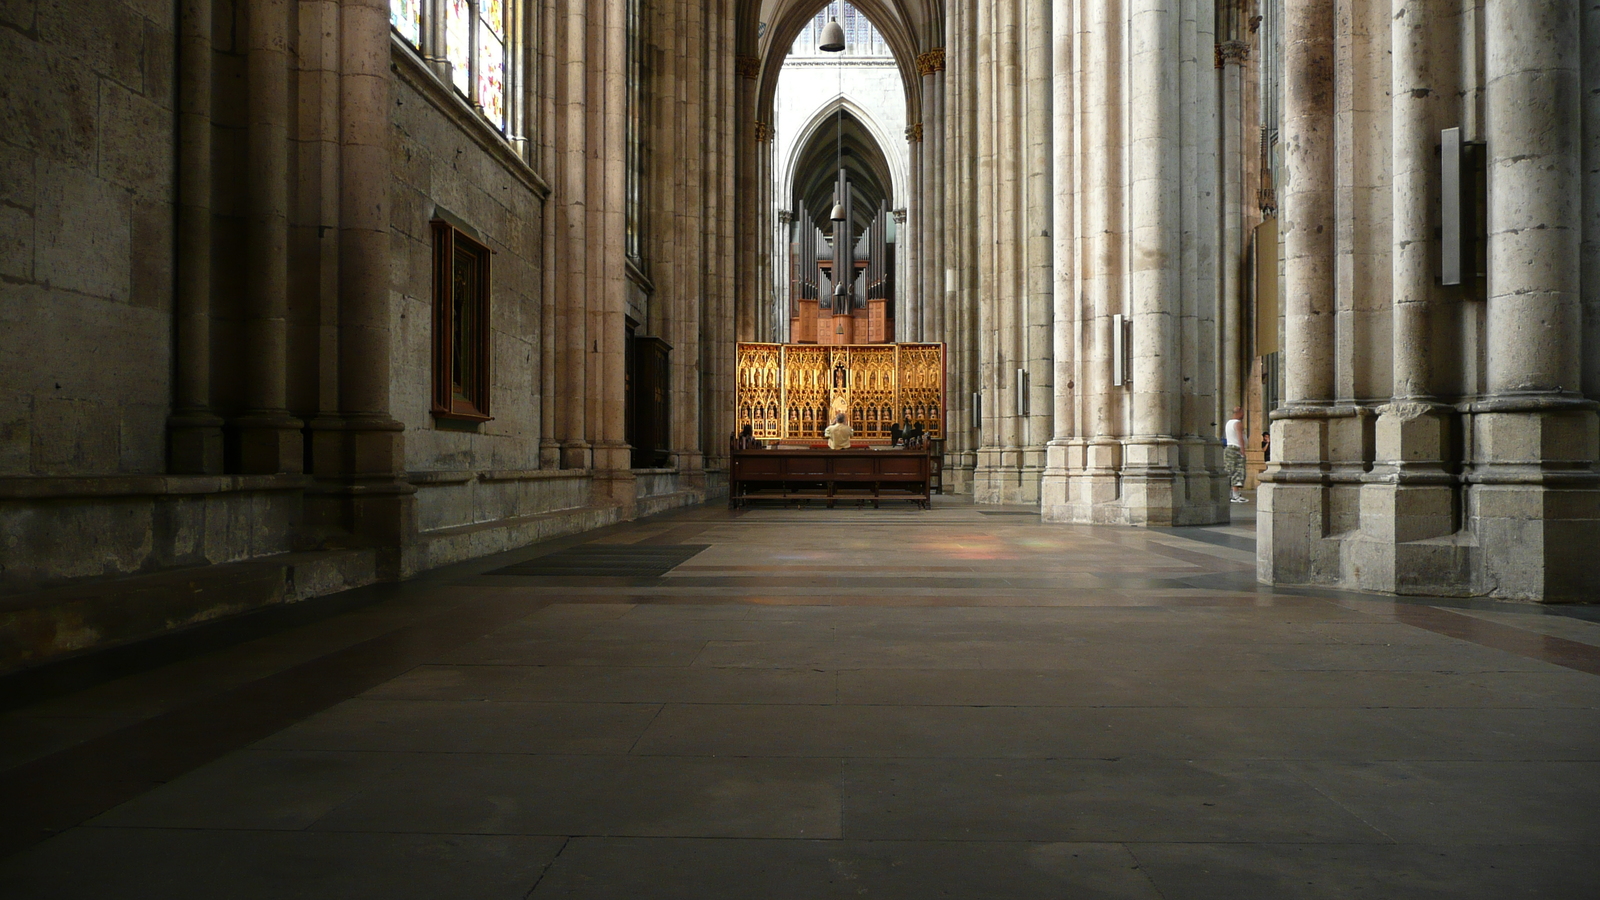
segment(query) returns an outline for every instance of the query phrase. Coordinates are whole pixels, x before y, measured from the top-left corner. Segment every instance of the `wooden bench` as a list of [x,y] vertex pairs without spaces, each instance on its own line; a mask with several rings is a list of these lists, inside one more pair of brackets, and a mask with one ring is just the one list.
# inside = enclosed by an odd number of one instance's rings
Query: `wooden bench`
[[882,500],[909,500],[926,509],[930,503],[930,456],[926,448],[911,450],[876,450],[864,447],[844,450],[779,448],[731,450],[729,507],[734,508],[754,499],[825,501],[830,509],[838,499],[871,500],[876,509]]

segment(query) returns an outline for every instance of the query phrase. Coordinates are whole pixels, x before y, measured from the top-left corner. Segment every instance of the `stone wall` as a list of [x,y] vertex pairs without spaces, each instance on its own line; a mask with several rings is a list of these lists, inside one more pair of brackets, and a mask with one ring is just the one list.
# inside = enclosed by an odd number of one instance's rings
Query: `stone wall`
[[[392,242],[396,323],[392,336],[393,377],[390,390],[393,415],[406,426],[406,467],[409,473],[468,468],[516,469],[539,468],[541,331],[542,186],[530,168],[509,152],[494,153],[483,145],[504,142],[426,68],[408,65],[407,51],[397,49],[394,103]],[[443,215],[491,248],[491,421],[477,424],[435,420],[431,413],[433,250],[429,221]]]
[[169,404],[174,180],[173,98],[174,10],[172,3],[68,0],[50,3],[9,3],[0,8],[0,43],[7,65],[0,87],[0,476],[66,476],[162,472],[165,466],[164,424]]

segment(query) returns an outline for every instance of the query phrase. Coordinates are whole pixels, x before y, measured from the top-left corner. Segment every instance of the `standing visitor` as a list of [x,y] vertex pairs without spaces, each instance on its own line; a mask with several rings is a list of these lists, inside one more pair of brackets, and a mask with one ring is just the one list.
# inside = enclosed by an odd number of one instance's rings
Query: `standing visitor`
[[1231,488],[1230,502],[1237,503],[1248,502],[1241,492],[1244,483],[1245,469],[1245,461],[1243,447],[1243,434],[1242,407],[1235,406],[1232,412],[1232,416],[1225,424],[1224,434],[1225,442],[1224,461]]

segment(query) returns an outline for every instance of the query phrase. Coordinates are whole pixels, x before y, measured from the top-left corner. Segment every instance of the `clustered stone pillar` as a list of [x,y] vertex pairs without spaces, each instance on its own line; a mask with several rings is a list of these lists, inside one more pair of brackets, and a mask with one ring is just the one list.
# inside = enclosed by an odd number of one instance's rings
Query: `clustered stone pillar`
[[1392,399],[1378,411],[1375,452],[1378,461],[1361,490],[1365,540],[1353,545],[1363,588],[1432,594],[1465,580],[1465,547],[1458,542],[1432,541],[1456,530],[1454,478],[1445,465],[1453,457],[1451,442],[1455,410],[1438,399],[1448,390],[1445,369],[1458,324],[1453,313],[1465,301],[1460,288],[1446,289],[1437,284],[1433,228],[1440,200],[1438,142],[1441,127],[1456,122],[1455,86],[1459,76],[1453,43],[1438,40],[1438,33],[1456,28],[1456,8],[1442,0],[1394,0],[1391,30],[1392,74],[1391,106],[1393,243],[1392,256]]
[[244,305],[244,411],[231,422],[241,471],[247,473],[300,473],[304,465],[302,423],[287,413],[288,216],[289,196],[289,5],[287,0],[253,0],[248,11],[247,53],[248,123],[246,269]]
[[1582,290],[1581,248],[1585,197],[1580,192],[1584,126],[1580,56],[1596,50],[1579,46],[1584,25],[1579,0],[1537,0],[1519,5],[1489,4],[1485,12],[1486,141],[1489,153],[1487,395],[1474,406],[1472,470],[1467,502],[1482,550],[1475,573],[1478,583],[1503,596],[1545,599],[1592,599],[1600,588],[1600,575],[1580,548],[1600,547],[1600,490],[1594,465],[1600,454],[1594,399],[1583,397]]
[[1221,201],[1222,217],[1221,242],[1221,351],[1220,358],[1221,380],[1220,404],[1224,414],[1245,403],[1242,370],[1243,342],[1242,289],[1244,260],[1242,183],[1244,166],[1243,113],[1243,65],[1247,58],[1249,46],[1227,34],[1228,39],[1215,45],[1215,67],[1221,83],[1220,153],[1223,161]]
[[1287,0],[1284,11],[1284,162],[1289,180],[1282,207],[1285,283],[1284,405],[1272,414],[1272,461],[1262,478],[1258,514],[1258,574],[1264,581],[1306,583],[1338,560],[1329,560],[1323,543],[1328,469],[1328,416],[1333,393],[1335,274],[1334,186],[1335,140],[1335,5],[1333,0]]
[[757,259],[761,256],[760,228],[762,191],[759,182],[761,149],[765,146],[755,118],[755,91],[760,72],[760,57],[739,55],[734,61],[735,75],[735,173],[736,193],[733,199],[737,213],[738,243],[738,264],[734,272],[735,288],[735,330],[738,341],[755,341],[760,331],[759,287],[761,278]]
[[618,509],[622,518],[632,519],[635,511],[636,491],[629,445],[626,438],[626,316],[628,281],[624,262],[617,250],[626,247],[627,179],[627,140],[628,0],[607,0],[598,16],[592,9],[590,26],[597,52],[592,55],[591,88],[597,89],[601,104],[590,103],[590,128],[598,127],[599,146],[604,149],[599,160],[591,161],[589,199],[598,201],[599,209],[588,209],[591,221],[591,246],[608,248],[608,252],[590,254],[593,292],[589,303],[591,334],[598,335],[598,352],[592,352],[591,387],[599,388],[589,432],[594,452],[594,501]]
[[340,38],[343,67],[339,79],[343,123],[339,152],[340,167],[338,312],[339,316],[338,428],[314,432],[313,460],[319,478],[326,477],[311,517],[335,518],[358,537],[391,551],[380,559],[380,571],[389,578],[409,569],[404,560],[394,555],[414,530],[414,487],[404,481],[404,427],[392,417],[389,402],[391,379],[391,191],[389,31],[388,6],[383,0],[349,0],[342,9]]
[[169,470],[178,474],[217,474],[223,471],[223,420],[211,410],[211,380],[212,148],[212,0],[185,0],[179,11],[178,111],[177,276],[175,339],[174,408],[169,420]]

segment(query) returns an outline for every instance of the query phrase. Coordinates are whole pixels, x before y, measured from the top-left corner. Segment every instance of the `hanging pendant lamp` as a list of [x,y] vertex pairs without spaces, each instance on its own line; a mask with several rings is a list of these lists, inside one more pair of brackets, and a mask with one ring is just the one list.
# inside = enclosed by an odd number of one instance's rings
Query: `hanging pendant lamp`
[[835,17],[830,19],[821,32],[819,50],[826,52],[842,52],[845,48],[845,36],[842,28]]

